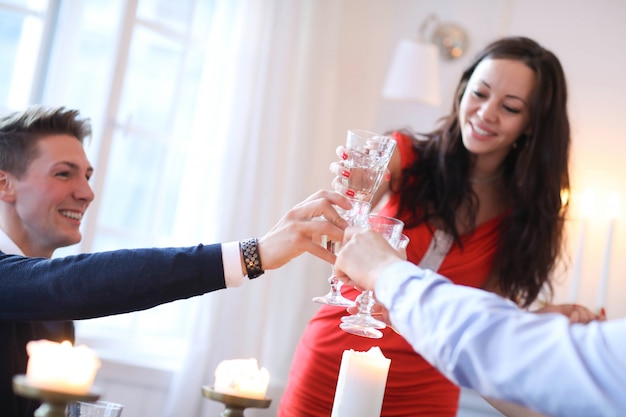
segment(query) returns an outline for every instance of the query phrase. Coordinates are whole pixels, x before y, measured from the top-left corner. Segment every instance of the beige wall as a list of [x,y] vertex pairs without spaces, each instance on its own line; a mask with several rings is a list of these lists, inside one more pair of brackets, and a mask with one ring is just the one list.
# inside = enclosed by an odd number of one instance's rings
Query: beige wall
[[[626,147],[621,137],[626,101],[626,57],[623,53],[626,28],[622,21],[626,13],[626,2],[618,0],[600,0],[592,2],[580,0],[390,0],[374,4],[385,3],[384,13],[369,16],[381,29],[379,42],[375,44],[346,46],[374,51],[382,62],[375,65],[369,87],[360,87],[377,98],[362,105],[365,113],[370,114],[373,106],[377,109],[373,129],[381,131],[408,126],[418,130],[429,130],[436,119],[450,109],[452,94],[460,74],[472,56],[487,43],[500,36],[521,35],[533,38],[555,53],[561,60],[568,80],[570,97],[569,107],[573,139],[571,172],[573,184],[572,220],[568,226],[569,264],[574,263],[580,232],[579,221],[580,197],[588,188],[595,195],[582,260],[582,276],[577,302],[595,308],[598,283],[605,255],[609,221],[605,210],[610,193],[616,193],[621,203],[621,210],[616,220],[610,262],[606,307],[609,318],[626,316],[626,280],[623,272],[626,266],[626,229]],[[443,103],[437,108],[415,103],[396,103],[378,98],[386,67],[398,41],[403,38],[414,38],[423,19],[434,12],[441,21],[458,23],[465,28],[471,44],[466,55],[455,62],[442,62],[440,81]],[[572,271],[572,266],[558,277],[557,301],[567,301]],[[369,3],[355,0],[347,3],[359,3],[368,7]]]

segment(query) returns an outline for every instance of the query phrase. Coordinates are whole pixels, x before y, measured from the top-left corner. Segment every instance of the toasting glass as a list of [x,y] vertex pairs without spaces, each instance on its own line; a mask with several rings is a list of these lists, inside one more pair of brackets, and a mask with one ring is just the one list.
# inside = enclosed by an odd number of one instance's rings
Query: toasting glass
[[[330,289],[327,295],[315,297],[311,300],[318,303],[342,307],[350,307],[355,305],[354,301],[344,297],[341,293],[341,287],[344,283],[336,277],[334,273],[334,267],[332,267],[332,272],[328,280],[330,284]],[[336,208],[342,217],[351,225],[367,225],[370,204],[368,202],[354,199],[351,199],[352,207],[350,210],[344,210],[340,208]],[[331,241],[326,236],[322,236],[322,245],[328,250],[335,254],[340,250],[341,242]]]
[[[349,178],[343,178],[344,186],[353,191],[355,195],[352,199],[352,209],[341,214],[351,225],[366,224],[372,198],[381,182],[396,144],[395,140],[391,137],[361,130],[352,129],[347,132],[346,145],[347,158],[344,162],[344,166],[350,173]],[[330,288],[329,293],[323,296],[313,298],[313,302],[343,307],[355,306],[355,302],[346,298],[340,293],[342,282],[335,277],[333,267],[333,272],[329,278]],[[322,245],[332,252],[338,253],[341,243],[322,238]]]
[[396,141],[390,136],[378,134],[361,130],[352,129],[347,132],[346,145],[347,159],[343,162],[344,166],[350,173],[348,178],[342,178],[343,185],[354,192],[354,198],[358,200],[370,202],[372,199],[381,182],[390,159],[396,146]]
[[[372,291],[364,290],[357,298],[356,303],[359,307],[357,313],[349,316],[342,317],[341,329],[349,333],[370,338],[381,338],[383,334],[380,330],[386,327],[385,323],[372,317],[372,309],[375,303]],[[393,247],[399,248],[402,241],[408,243],[408,239],[402,233],[404,223],[398,219],[380,215],[372,214],[368,216],[368,226],[373,230],[382,234]]]

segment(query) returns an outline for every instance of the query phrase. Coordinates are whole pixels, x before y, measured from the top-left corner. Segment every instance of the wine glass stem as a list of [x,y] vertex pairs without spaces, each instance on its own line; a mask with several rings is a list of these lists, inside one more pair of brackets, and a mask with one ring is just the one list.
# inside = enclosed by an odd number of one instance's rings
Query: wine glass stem
[[359,308],[358,315],[364,315],[371,316],[371,311],[375,303],[375,301],[372,296],[372,291],[363,291],[359,298],[360,298],[359,303]]
[[331,292],[331,293],[335,295],[339,295],[341,294],[340,290],[343,284],[343,282],[336,277],[334,268],[333,266],[331,275],[328,280],[330,284]]

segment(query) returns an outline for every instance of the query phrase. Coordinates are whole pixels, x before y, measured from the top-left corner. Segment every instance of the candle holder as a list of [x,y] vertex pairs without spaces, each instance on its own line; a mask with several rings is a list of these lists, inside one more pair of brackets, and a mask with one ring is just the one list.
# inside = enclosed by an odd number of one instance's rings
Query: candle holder
[[16,375],[13,379],[13,389],[15,393],[21,396],[38,400],[43,404],[34,413],[35,417],[66,417],[66,407],[68,403],[79,401],[94,402],[100,398],[100,394],[93,392],[82,394],[63,392],[37,387],[31,384],[26,377],[26,375]]
[[258,399],[236,396],[215,391],[212,387],[202,386],[202,395],[205,397],[225,404],[225,409],[219,417],[244,417],[244,410],[247,408],[268,408],[270,405],[272,400],[267,398],[263,399]]

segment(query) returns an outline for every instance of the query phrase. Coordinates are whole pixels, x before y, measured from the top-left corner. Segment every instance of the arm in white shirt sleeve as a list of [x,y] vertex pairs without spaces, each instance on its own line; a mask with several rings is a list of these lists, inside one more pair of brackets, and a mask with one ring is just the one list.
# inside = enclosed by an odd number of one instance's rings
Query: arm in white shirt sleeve
[[626,319],[571,325],[566,317],[555,314],[539,314],[524,312],[511,302],[491,293],[468,287],[456,285],[432,271],[423,270],[408,262],[398,262],[385,269],[377,281],[375,291],[378,300],[388,308],[392,324],[422,356],[458,385],[474,389],[484,396],[513,402],[549,415],[574,417],[611,416],[626,416]]
[[239,242],[222,243],[222,257],[224,268],[224,273],[226,288],[242,286],[243,282],[243,277],[241,263],[241,258]]

